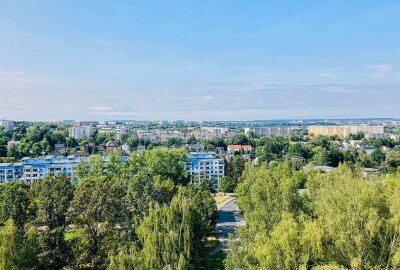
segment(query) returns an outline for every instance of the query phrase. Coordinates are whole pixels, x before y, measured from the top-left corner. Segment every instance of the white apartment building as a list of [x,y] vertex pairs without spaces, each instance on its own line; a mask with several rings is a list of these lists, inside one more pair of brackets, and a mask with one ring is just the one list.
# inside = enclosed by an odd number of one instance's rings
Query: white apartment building
[[275,137],[284,137],[290,135],[293,130],[298,129],[295,127],[254,127],[250,128],[245,128],[244,131],[247,136],[251,131],[256,137],[262,136]]
[[73,127],[69,128],[69,136],[74,138],[77,139],[87,138],[91,136],[93,134],[94,130],[94,128],[90,125],[84,125],[86,126],[78,127]]
[[188,159],[185,162],[185,166],[187,171],[191,176],[191,182],[194,183],[198,182],[202,179],[207,179],[212,182],[210,183],[214,189],[218,189],[220,180],[225,174],[225,164],[224,159],[219,157],[213,152],[192,152],[188,155]]
[[14,127],[14,121],[8,120],[0,120],[0,126],[4,127],[5,130],[11,133],[12,131],[13,133]]

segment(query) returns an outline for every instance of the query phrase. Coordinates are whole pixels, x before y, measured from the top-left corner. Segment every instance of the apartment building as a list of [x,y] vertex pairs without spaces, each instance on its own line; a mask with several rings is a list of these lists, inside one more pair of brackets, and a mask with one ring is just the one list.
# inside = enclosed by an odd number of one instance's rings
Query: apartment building
[[8,120],[3,120],[5,119],[1,120],[0,121],[0,126],[4,127],[4,130],[8,132],[12,133],[14,129],[14,121]]
[[77,127],[73,127],[69,128],[69,136],[74,138],[77,139],[87,138],[91,136],[93,134],[94,130],[93,126],[91,125],[83,125],[85,126]]
[[298,128],[292,127],[253,127],[249,128],[245,128],[244,131],[247,136],[251,133],[252,133],[257,137],[261,136],[276,137],[284,137],[290,135],[293,130]]
[[191,152],[188,156],[187,160],[185,160],[185,166],[188,173],[190,174],[192,183],[197,183],[202,179],[206,179],[210,181],[213,188],[218,190],[220,180],[225,174],[225,163],[224,159],[219,157],[213,152]]
[[[358,125],[360,126],[310,126],[306,129],[308,129],[308,133],[317,136],[321,135],[326,136],[337,136],[341,138],[345,138],[349,136],[351,134],[356,134],[361,132],[367,135],[366,136],[366,137],[370,137],[374,136],[376,137],[380,136],[375,134],[383,134],[384,132],[384,126],[364,126]],[[374,134],[376,135],[371,135]]]
[[[63,174],[72,179],[76,179],[75,174],[75,168],[81,160],[87,162],[89,157],[79,157],[71,155],[67,157],[60,157],[50,156],[35,158],[25,157],[18,163],[0,163],[0,183],[17,180],[22,180],[28,183],[42,179],[47,175]],[[108,162],[109,156],[102,156],[103,162]],[[129,159],[127,156],[121,156],[121,160],[125,162]]]
[[200,130],[204,133],[206,139],[207,138],[225,138],[229,137],[229,130],[228,128],[210,127],[204,127]]
[[160,142],[161,141],[161,137],[159,131],[150,131],[138,130],[137,133],[138,139],[140,140],[156,142]]

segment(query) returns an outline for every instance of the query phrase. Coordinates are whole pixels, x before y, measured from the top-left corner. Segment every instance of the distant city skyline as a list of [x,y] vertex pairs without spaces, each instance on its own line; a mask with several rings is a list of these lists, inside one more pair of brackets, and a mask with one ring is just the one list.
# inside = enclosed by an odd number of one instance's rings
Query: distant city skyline
[[91,1],[17,1],[2,2],[0,10],[0,119],[47,121],[53,119],[100,120],[126,119],[139,120],[246,120],[299,119],[303,110],[305,119],[370,118],[400,118],[400,1],[393,1],[214,1],[210,0],[186,1],[135,1],[131,2]]

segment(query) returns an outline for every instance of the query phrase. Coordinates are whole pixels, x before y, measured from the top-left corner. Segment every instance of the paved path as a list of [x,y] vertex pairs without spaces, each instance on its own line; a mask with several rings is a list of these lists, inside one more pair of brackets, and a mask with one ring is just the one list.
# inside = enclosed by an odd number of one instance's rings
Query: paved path
[[[234,233],[236,229],[240,226],[246,225],[245,224],[244,216],[240,215],[239,210],[237,204],[237,199],[233,197],[223,202],[217,206],[218,212],[218,217],[217,221],[216,228],[217,237],[220,242],[222,250],[226,253],[228,250],[228,238],[229,234]],[[219,249],[210,252],[215,254]]]

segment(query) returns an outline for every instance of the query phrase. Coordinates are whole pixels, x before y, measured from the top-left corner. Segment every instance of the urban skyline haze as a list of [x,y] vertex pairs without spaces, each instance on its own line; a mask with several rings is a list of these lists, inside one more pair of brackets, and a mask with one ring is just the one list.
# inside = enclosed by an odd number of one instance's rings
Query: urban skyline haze
[[216,1],[208,0],[186,1],[15,1],[0,1],[0,118],[19,120],[79,119],[84,120],[136,119],[231,120],[276,119],[299,118],[302,110],[306,118],[337,118],[400,117],[400,1]]

